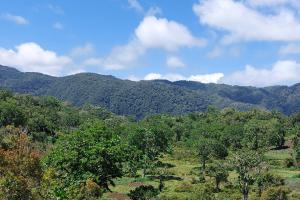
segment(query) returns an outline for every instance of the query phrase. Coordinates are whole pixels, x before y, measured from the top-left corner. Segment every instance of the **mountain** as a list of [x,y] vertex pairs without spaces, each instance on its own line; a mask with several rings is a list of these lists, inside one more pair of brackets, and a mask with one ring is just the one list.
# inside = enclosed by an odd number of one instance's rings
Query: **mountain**
[[77,106],[80,106],[86,103],[102,106],[119,115],[132,115],[141,118],[149,114],[161,113],[180,114],[205,110],[211,105],[220,108],[233,107],[242,110],[248,109],[254,107],[280,111],[289,114],[296,112],[300,112],[300,83],[290,87],[284,86],[277,86],[261,88],[251,87],[233,86],[222,84],[205,84],[197,82],[187,81],[182,81],[172,82],[164,80],[144,81],[137,82],[119,79],[112,76],[101,75],[92,73],[82,73],[74,75],[62,77],[54,77],[38,73],[24,73],[12,68],[0,65],[0,87],[16,92],[23,93],[29,93],[35,95],[47,95],[54,96],[62,100],[68,101]]

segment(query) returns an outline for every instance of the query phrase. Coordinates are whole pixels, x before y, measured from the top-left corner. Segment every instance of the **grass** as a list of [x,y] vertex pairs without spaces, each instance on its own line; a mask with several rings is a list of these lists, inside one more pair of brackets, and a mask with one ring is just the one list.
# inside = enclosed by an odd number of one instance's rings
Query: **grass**
[[[165,186],[163,191],[161,194],[167,199],[187,199],[190,194],[191,196],[191,191],[186,191],[190,186],[192,190],[202,184],[192,184],[196,177],[195,172],[200,171],[199,167],[200,165],[196,155],[192,153],[185,149],[175,148],[172,155],[166,155],[159,160],[163,163],[168,164],[169,168],[164,168],[169,176],[169,179],[164,181]],[[300,169],[294,168],[289,168],[285,167],[284,162],[286,158],[291,158],[291,149],[285,149],[281,150],[271,150],[265,154],[265,158],[270,162],[270,172],[271,172],[285,179],[286,184],[293,190],[292,195],[296,193],[293,191],[300,191]],[[132,178],[124,177],[116,180],[116,187],[111,188],[114,193],[127,194],[136,187],[140,184],[151,185],[157,188],[159,184],[159,180],[154,177],[138,178]],[[223,192],[218,194],[219,197],[228,195],[230,196],[232,192],[230,189],[226,189],[223,184]],[[229,177],[229,181],[234,183],[237,178],[237,174],[233,172],[230,172]],[[207,177],[206,176],[206,180],[213,183],[214,182]],[[235,193],[239,196],[239,192],[235,189]],[[120,200],[123,198],[116,198],[115,199]],[[223,200],[225,198],[219,198]]]

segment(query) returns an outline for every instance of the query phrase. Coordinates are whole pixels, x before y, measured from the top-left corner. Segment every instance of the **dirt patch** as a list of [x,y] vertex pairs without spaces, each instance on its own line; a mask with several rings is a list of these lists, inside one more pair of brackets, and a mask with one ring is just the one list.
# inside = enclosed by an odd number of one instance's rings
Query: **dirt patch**
[[131,182],[133,183],[129,183],[128,186],[131,187],[139,187],[145,185],[144,183],[140,182]]
[[112,193],[108,193],[108,197],[116,200],[130,200],[130,199],[127,195],[119,193],[114,193],[116,192]]

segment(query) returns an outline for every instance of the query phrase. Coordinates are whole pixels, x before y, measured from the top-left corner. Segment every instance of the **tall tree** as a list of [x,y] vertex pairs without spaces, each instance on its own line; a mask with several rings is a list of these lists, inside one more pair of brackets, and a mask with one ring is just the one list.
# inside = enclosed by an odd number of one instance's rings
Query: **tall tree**
[[234,154],[233,161],[232,163],[234,168],[238,174],[238,182],[240,190],[243,196],[243,200],[248,200],[251,187],[255,182],[257,175],[261,173],[263,161],[262,160],[262,156],[259,152],[255,151],[248,150],[244,150],[238,152]]

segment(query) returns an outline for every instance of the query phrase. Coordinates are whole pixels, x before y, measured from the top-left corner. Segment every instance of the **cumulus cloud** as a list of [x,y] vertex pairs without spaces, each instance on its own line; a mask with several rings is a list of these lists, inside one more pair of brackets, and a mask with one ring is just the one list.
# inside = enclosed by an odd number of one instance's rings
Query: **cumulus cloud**
[[2,13],[1,18],[14,23],[21,25],[25,25],[29,23],[27,19],[21,16],[15,15],[9,14],[11,13],[5,13],[7,14],[3,14]]
[[256,86],[260,86],[283,85],[287,85],[296,83],[300,81],[300,64],[295,61],[287,60],[283,61],[279,61],[273,65],[272,69],[264,69],[258,68],[248,65],[246,66],[244,70],[235,72],[232,74],[223,78],[222,82],[234,85]]
[[300,44],[287,44],[289,45],[282,46],[279,51],[279,54],[282,55],[296,54],[300,54]]
[[168,51],[175,51],[179,49],[177,48],[184,47],[188,47],[199,46],[201,47],[205,45],[205,41],[203,39],[199,39],[193,36],[190,32],[185,26],[174,21],[170,21],[164,18],[159,18],[152,16],[148,16],[143,20],[135,31],[136,38],[141,42],[141,44],[147,48],[160,48],[164,49]]
[[185,65],[181,59],[177,57],[173,56],[169,56],[171,57],[168,57],[166,61],[166,65],[173,68],[180,68],[185,67]]
[[148,73],[144,78],[144,80],[155,80],[160,79],[172,81],[177,81],[181,80],[194,81],[204,83],[218,83],[219,81],[224,75],[223,73],[218,73],[199,75],[192,75],[187,77],[179,74],[168,74],[164,75],[157,73]]
[[253,6],[260,6],[258,7],[267,6],[272,6],[289,5],[299,7],[300,5],[300,4],[299,0],[247,0],[248,3]]
[[43,73],[51,75],[59,75],[64,68],[72,63],[72,61],[69,57],[57,55],[55,52],[44,49],[35,43],[25,43],[18,46],[14,49],[10,49],[0,48],[0,64],[15,67],[22,71],[37,72]]
[[107,57],[103,58],[90,58],[84,61],[85,66],[86,65],[93,66],[102,67],[107,70],[119,70],[124,69],[130,67],[134,65],[134,61],[139,57],[144,54],[145,50],[145,46],[144,48],[138,41],[132,41],[126,45],[120,46],[115,47]]
[[296,41],[300,40],[300,23],[292,10],[287,9],[280,9],[275,14],[265,13],[248,6],[243,1],[225,0],[203,0],[193,6],[193,9],[195,13],[199,18],[200,23],[229,33],[223,39],[224,43],[230,43],[243,40],[248,41],[254,40],[259,41]]
[[106,58],[101,58],[101,62],[96,57],[92,59],[98,61],[96,66],[102,66],[106,69],[111,70],[118,70],[127,68],[133,66],[136,60],[141,56],[145,54],[148,49],[162,49],[169,52],[173,52],[183,47],[201,47],[205,44],[205,40],[194,37],[187,28],[183,25],[174,21],[170,21],[164,18],[158,18],[154,16],[146,16],[136,29],[133,37],[128,44],[123,45],[115,47]]

